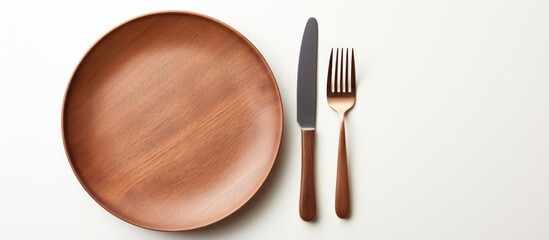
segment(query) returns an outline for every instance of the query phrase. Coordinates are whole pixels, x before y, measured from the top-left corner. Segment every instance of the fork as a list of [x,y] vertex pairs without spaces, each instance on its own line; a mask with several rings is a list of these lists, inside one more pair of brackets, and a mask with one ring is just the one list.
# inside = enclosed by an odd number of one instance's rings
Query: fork
[[341,218],[348,218],[350,205],[348,177],[347,156],[346,150],[345,129],[344,121],[346,112],[350,110],[354,105],[356,100],[356,83],[355,68],[354,49],[351,49],[351,70],[350,72],[351,78],[349,83],[349,50],[347,47],[344,61],[344,56],[343,48],[341,48],[341,56],[339,49],[336,49],[335,72],[332,77],[333,49],[331,51],[328,71],[327,84],[327,98],[329,106],[339,114],[340,124],[338,158],[337,170],[335,207],[337,216]]

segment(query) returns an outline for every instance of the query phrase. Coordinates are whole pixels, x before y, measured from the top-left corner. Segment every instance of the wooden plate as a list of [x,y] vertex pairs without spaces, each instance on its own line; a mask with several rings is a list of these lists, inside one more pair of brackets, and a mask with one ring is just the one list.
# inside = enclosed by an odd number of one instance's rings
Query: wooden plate
[[86,191],[104,208],[116,216],[132,224],[149,229],[168,231],[190,230],[216,222],[237,210],[253,196],[265,180],[273,165],[280,145],[283,124],[282,105],[275,79],[268,65],[256,48],[240,33],[221,22],[205,16],[186,12],[164,12],[140,17],[123,24],[110,32],[96,43],[85,56],[75,71],[66,92],[62,118],[63,137],[67,156],[75,174]]

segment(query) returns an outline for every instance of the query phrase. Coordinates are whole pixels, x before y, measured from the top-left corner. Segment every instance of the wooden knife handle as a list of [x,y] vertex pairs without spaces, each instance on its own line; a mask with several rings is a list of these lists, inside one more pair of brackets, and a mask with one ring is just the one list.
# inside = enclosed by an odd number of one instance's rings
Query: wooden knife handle
[[300,215],[303,220],[308,221],[313,220],[316,214],[316,200],[315,195],[314,172],[314,140],[315,130],[306,130],[302,129],[302,165],[301,180],[300,203]]

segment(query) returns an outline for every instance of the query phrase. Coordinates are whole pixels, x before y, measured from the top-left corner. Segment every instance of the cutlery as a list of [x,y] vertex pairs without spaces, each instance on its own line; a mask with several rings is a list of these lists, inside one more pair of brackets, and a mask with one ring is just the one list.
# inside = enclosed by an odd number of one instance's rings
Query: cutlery
[[[348,174],[346,146],[345,133],[345,126],[344,122],[346,112],[350,110],[354,105],[356,100],[356,85],[355,68],[354,49],[351,50],[351,63],[349,64],[349,49],[347,47],[345,55],[342,47],[341,51],[336,48],[335,71],[332,77],[333,49],[331,51],[328,70],[327,85],[327,98],[329,106],[335,110],[339,114],[340,124],[338,158],[337,170],[336,191],[336,198],[335,202],[336,214],[341,218],[348,218],[350,205],[349,193]],[[351,71],[349,72],[349,65],[351,66]],[[351,78],[349,82],[349,74]]]
[[314,154],[316,107],[317,72],[318,24],[316,19],[312,17],[308,19],[303,35],[299,59],[297,86],[297,120],[301,127],[302,143],[302,164],[301,179],[300,202],[300,215],[303,220],[308,221],[313,220],[316,214],[316,202],[314,180]]

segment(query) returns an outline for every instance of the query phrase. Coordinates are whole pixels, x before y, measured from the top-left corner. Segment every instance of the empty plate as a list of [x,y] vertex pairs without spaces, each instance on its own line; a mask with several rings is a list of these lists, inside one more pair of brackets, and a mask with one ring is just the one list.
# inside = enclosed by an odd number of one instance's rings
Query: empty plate
[[62,125],[65,149],[74,173],[87,192],[104,208],[116,216],[132,224],[149,229],[168,231],[190,230],[216,222],[237,210],[253,196],[265,180],[273,165],[280,145],[283,126],[282,104],[275,79],[267,63],[257,49],[242,35],[224,23],[206,16],[187,12],[163,12],[139,17],[117,27],[102,38],[89,50],[76,69],[67,89],[63,108]]

